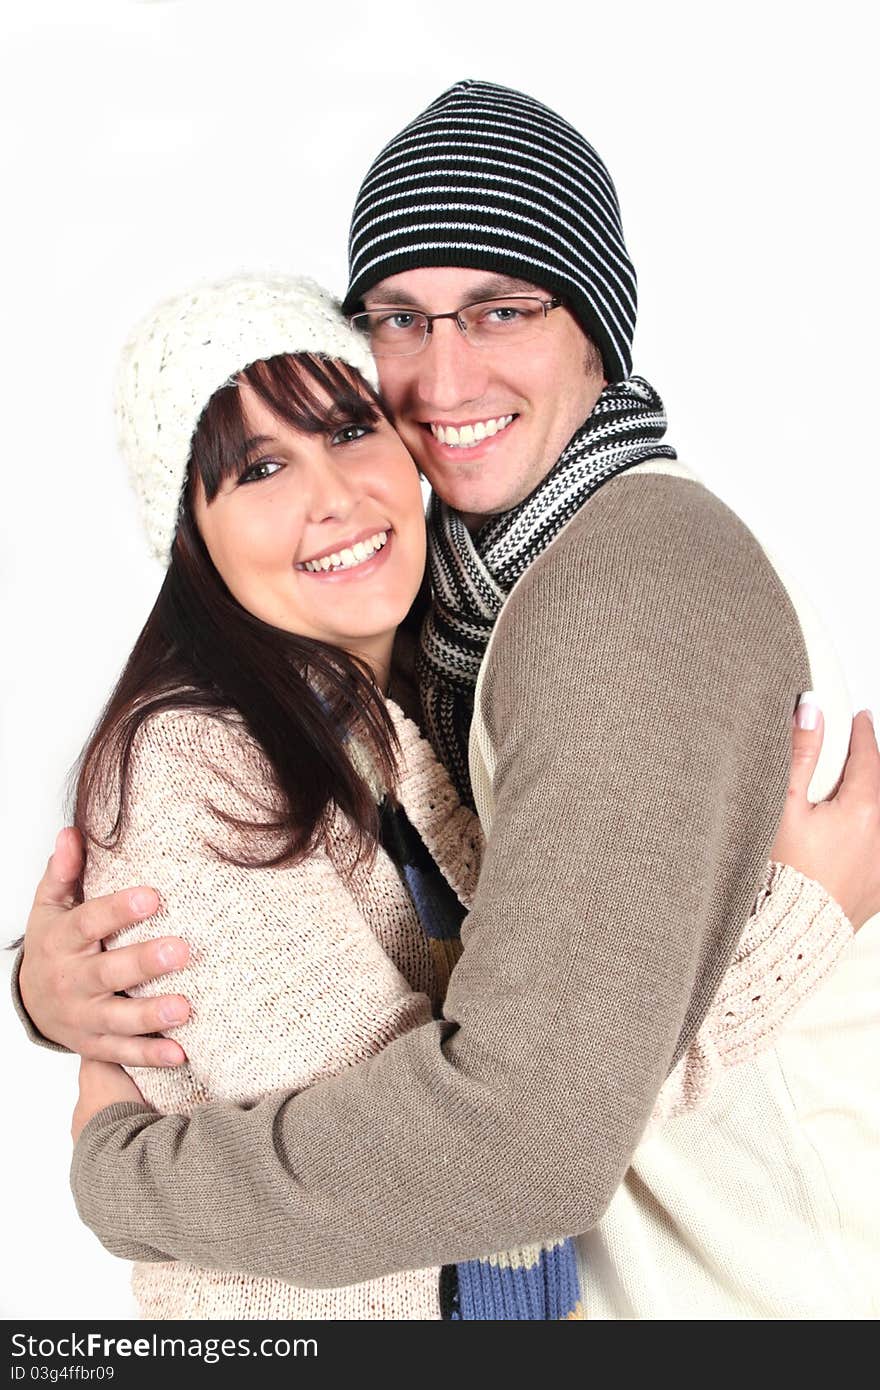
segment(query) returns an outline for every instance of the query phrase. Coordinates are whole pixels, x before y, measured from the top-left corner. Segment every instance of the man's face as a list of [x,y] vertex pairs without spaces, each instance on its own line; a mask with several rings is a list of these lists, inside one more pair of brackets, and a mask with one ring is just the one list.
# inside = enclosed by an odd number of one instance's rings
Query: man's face
[[[539,332],[522,344],[473,348],[450,319],[437,322],[423,350],[411,356],[378,358],[381,387],[395,416],[396,426],[417,464],[441,498],[463,514],[471,528],[490,515],[506,511],[528,496],[554,465],[562,449],[592,410],[605,383],[598,355],[569,311],[564,306],[548,313]],[[535,294],[547,300],[552,296],[534,285],[496,273],[459,268],[423,268],[402,272],[379,283],[365,295],[365,308],[404,307],[437,314],[508,294]],[[488,424],[488,436],[472,444],[469,431],[460,443],[441,442],[437,432]]]

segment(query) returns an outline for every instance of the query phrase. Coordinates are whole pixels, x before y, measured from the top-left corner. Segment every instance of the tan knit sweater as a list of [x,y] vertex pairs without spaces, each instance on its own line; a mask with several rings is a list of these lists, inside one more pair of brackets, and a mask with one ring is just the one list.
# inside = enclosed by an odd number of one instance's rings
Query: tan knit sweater
[[[153,718],[138,735],[131,771],[131,813],[120,843],[110,851],[90,846],[85,883],[86,895],[105,894],[135,882],[150,882],[162,895],[162,912],[116,936],[113,946],[149,938],[159,930],[181,935],[191,944],[190,963],[173,982],[192,1004],[191,1021],[174,1032],[189,1057],[182,1068],[131,1070],[147,1101],[160,1112],[190,1115],[203,1102],[222,1099],[249,1108],[282,1089],[295,1092],[393,1047],[393,1039],[429,1022],[440,1006],[429,946],[393,864],[380,849],[372,867],[358,866],[348,885],[323,849],[293,869],[243,869],[223,861],[215,851],[238,856],[248,847],[209,807],[247,819],[259,817],[276,798],[268,766],[239,720],[226,725],[204,714],[176,711]],[[818,886],[777,865],[710,1014],[660,1094],[652,1123],[705,1100],[724,1068],[756,1053],[799,1000],[827,970],[852,932],[844,916]],[[152,1318],[426,1319],[439,1317],[437,1268],[393,1274],[340,1288],[306,1289],[281,1281],[179,1262],[137,1264],[132,1283],[143,1314]],[[402,750],[401,802],[443,872],[466,907],[473,897],[483,849],[479,823],[456,799],[447,777],[413,723],[389,702]],[[343,820],[338,815],[332,830],[333,848],[344,861],[352,845]],[[261,1184],[259,1170],[235,1172],[238,1201]],[[265,1234],[257,1224],[245,1238],[259,1248]],[[142,993],[163,993],[169,983],[163,979],[143,988]],[[126,1191],[122,1200],[138,1203],[138,1191]]]

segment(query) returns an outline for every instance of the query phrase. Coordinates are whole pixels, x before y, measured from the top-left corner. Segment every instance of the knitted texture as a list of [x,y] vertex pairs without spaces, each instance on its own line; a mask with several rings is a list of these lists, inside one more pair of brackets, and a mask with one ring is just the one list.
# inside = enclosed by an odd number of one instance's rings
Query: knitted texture
[[340,360],[357,369],[375,387],[376,371],[364,339],[349,329],[330,294],[310,280],[298,277],[244,275],[201,285],[165,301],[142,320],[123,349],[117,383],[116,410],[119,442],[140,506],[152,554],[167,565],[177,522],[193,432],[212,395],[251,363],[286,353],[312,353]]
[[514,584],[593,494],[614,476],[648,459],[677,457],[672,447],[661,443],[667,425],[662,401],[646,380],[636,377],[619,386],[605,387],[585,424],[577,431],[550,472],[520,505],[490,520],[473,536],[456,513],[434,494],[429,509],[429,561],[433,600],[422,630],[418,670],[421,704],[426,728],[434,748],[452,775],[462,800],[473,806],[468,763],[470,730],[476,681],[497,617]]
[[[156,716],[139,732],[132,769],[130,822],[116,850],[89,846],[85,884],[89,896],[149,875],[164,903],[157,917],[117,934],[112,947],[167,931],[181,932],[191,945],[190,963],[174,982],[190,999],[193,1017],[175,1033],[189,1061],[177,1069],[131,1069],[131,1073],[148,1101],[161,1111],[188,1114],[208,1100],[225,1099],[246,1106],[280,1087],[299,1090],[379,1052],[396,1037],[429,1019],[441,1002],[428,943],[392,863],[382,853],[373,869],[358,865],[348,888],[327,854],[319,851],[295,869],[244,869],[221,861],[211,846],[234,855],[253,843],[214,816],[208,807],[249,820],[264,818],[277,799],[269,766],[238,720],[225,724],[202,714],[173,712]],[[146,1265],[135,1269],[133,1287],[144,1316],[159,1318],[435,1318],[439,1316],[438,1270],[419,1271],[321,1292],[180,1263],[166,1266]],[[408,764],[400,790],[442,866],[454,854],[450,877],[460,891],[472,894],[482,845],[478,824],[447,792],[447,781],[433,759],[406,756],[421,743],[414,728],[401,720],[397,725]],[[350,862],[353,838],[340,817],[330,832],[336,859]],[[146,995],[162,992],[168,981],[156,981],[136,992]]]
[[[110,892],[136,881],[153,883],[163,899],[161,913],[118,934],[113,946],[153,938],[158,930],[182,934],[191,945],[190,963],[173,980],[194,1006],[190,1022],[175,1031],[189,1062],[176,1069],[131,1069],[146,1099],[169,1119],[146,1116],[151,1126],[187,1125],[210,1113],[204,1104],[217,1100],[271,1110],[273,1092],[299,1089],[375,1055],[414,1026],[425,1025],[440,1004],[437,975],[429,946],[395,866],[381,849],[372,867],[359,866],[349,887],[323,851],[293,869],[242,869],[221,860],[209,845],[233,853],[241,847],[236,834],[207,810],[207,804],[250,818],[263,813],[275,795],[267,764],[241,724],[180,712],[155,717],[139,732],[133,760],[131,818],[114,850],[88,849],[86,893]],[[161,1318],[439,1318],[439,1269],[412,1271],[322,1291],[264,1276],[266,1256],[284,1231],[290,1169],[271,1219],[257,1217],[261,1193],[270,1176],[273,1138],[258,1164],[244,1163],[226,1139],[203,1150],[196,1127],[176,1137],[158,1171],[134,1145],[114,1157],[111,1188],[102,1187],[93,1143],[103,1127],[143,1122],[144,1111],[126,1104],[103,1112],[86,1127],[75,1152],[73,1183],[81,1214],[116,1253],[153,1261],[160,1257],[142,1241],[156,1241],[168,1262],[137,1267],[133,1284],[145,1316]],[[415,726],[388,703],[402,749],[399,797],[417,831],[465,907],[474,899],[483,848],[481,831]],[[803,974],[814,980],[815,945],[829,960],[811,886],[795,874],[780,900],[772,890],[762,898],[754,939],[788,943],[761,959],[770,977],[783,973],[791,992]],[[686,1068],[672,1074],[657,1105],[671,1113],[701,1101],[730,1059],[729,1053],[702,1039],[722,1031],[731,998],[744,1002],[739,1040],[747,1044],[750,1017],[756,1046],[765,1042],[763,997],[770,986],[748,959],[743,974],[736,962],[694,1048],[713,1074],[690,1087]],[[474,1262],[458,1289],[461,1315],[479,1316],[490,1294],[503,1298],[496,1271],[507,1260],[528,1298],[536,1261],[526,1252]],[[235,1179],[219,1185],[211,1178],[211,1163],[220,1153],[235,1167]],[[345,858],[353,839],[338,817],[332,831],[333,848]],[[244,1249],[234,1260],[250,1274],[203,1267]],[[152,1204],[180,1203],[169,1232]],[[212,1247],[210,1257],[190,1244],[188,1224]],[[141,986],[140,995],[162,994],[169,984],[164,978]],[[143,1222],[141,1245],[131,1248],[130,1223]],[[333,1147],[324,1157],[330,1171],[343,1155]],[[799,900],[799,883],[811,893],[806,914]],[[384,1199],[377,1196],[375,1221],[381,1222]]]
[[566,120],[527,95],[488,82],[465,79],[446,90],[384,147],[368,170],[355,202],[349,241],[350,282],[342,310],[352,314],[373,285],[404,270],[429,266],[456,266],[488,270],[518,278],[559,295],[601,352],[607,378],[611,383],[629,377],[636,312],[636,275],[624,243],[617,196],[611,178],[597,153]]
[[[581,1317],[580,1285],[573,1239],[499,1253],[483,1259],[463,1262],[440,1273],[442,1316],[458,1320],[525,1320],[572,1319]],[[391,806],[384,801],[381,814],[381,842],[398,869],[413,902],[433,952],[438,981],[444,995],[451,970],[461,953],[460,928],[465,911],[437,869],[401,805]]]
[[827,977],[853,936],[852,925],[841,908],[821,886],[785,864],[770,864],[766,880],[711,1010],[694,1042],[665,1082],[652,1115],[648,1133],[657,1129],[665,1120],[705,1105],[725,1071],[768,1048],[789,1017]]

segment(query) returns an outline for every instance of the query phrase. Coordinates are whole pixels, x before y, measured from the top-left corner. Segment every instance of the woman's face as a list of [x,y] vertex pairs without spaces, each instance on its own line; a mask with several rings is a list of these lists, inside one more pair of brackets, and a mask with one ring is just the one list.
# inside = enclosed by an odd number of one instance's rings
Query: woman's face
[[277,628],[326,642],[386,667],[394,632],[418,592],[425,565],[426,543],[423,504],[417,471],[403,443],[383,415],[373,424],[332,425],[322,434],[303,433],[274,414],[248,384],[239,385],[249,450],[238,471],[224,481],[210,504],[199,479],[196,487],[195,518],[213,563],[233,596],[251,613]]

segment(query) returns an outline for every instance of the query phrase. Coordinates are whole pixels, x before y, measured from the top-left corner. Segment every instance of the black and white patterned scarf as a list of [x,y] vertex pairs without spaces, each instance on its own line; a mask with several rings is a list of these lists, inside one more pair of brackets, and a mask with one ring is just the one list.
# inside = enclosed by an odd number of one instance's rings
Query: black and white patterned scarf
[[640,462],[657,457],[676,458],[675,449],[661,442],[667,425],[662,401],[646,380],[634,377],[604,388],[589,418],[567,445],[553,469],[524,501],[509,511],[491,519],[474,536],[468,533],[459,514],[433,496],[428,513],[429,567],[433,601],[422,630],[417,672],[425,727],[435,751],[451,775],[461,798],[473,808],[468,761],[468,744],[476,680],[497,617],[514,584],[595,491],[613,477]]

